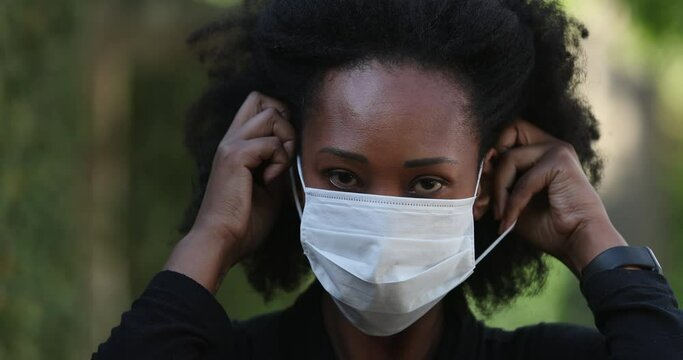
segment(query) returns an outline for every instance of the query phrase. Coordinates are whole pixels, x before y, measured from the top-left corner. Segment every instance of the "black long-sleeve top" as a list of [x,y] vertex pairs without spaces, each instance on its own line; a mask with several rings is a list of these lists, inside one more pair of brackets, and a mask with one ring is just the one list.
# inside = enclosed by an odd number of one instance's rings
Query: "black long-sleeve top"
[[[630,359],[683,360],[683,315],[664,277],[654,272],[636,270],[616,269],[598,273],[581,283],[581,290],[594,316],[598,330],[571,324],[539,324],[508,331],[488,327],[473,317],[465,302],[445,302],[445,324],[436,355],[436,359],[525,359]],[[321,308],[323,289],[316,281],[287,309],[260,316],[244,322],[232,321],[210,292],[190,278],[172,271],[163,271],[156,275],[143,293],[133,304],[131,310],[123,314],[121,324],[112,330],[110,338],[99,347],[92,359],[333,359],[334,352],[324,326]]]

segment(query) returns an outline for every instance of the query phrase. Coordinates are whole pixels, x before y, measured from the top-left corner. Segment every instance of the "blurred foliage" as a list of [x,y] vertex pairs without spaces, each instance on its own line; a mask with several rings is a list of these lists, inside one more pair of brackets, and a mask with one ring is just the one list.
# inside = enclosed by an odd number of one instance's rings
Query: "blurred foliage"
[[[0,359],[84,359],[118,322],[120,315],[159,269],[179,236],[176,229],[190,195],[194,167],[181,144],[185,108],[200,94],[205,83],[203,72],[182,41],[190,30],[219,16],[219,11],[236,0],[108,0],[78,1],[0,0]],[[661,150],[662,186],[669,200],[670,239],[674,253],[682,254],[683,212],[683,114],[680,82],[683,65],[673,62],[681,52],[679,42],[670,39],[683,37],[681,1],[620,0],[631,8],[649,46],[667,55],[649,66],[659,90],[659,124],[666,139]],[[115,295],[125,306],[112,310],[118,316],[101,318],[93,299],[91,276],[98,264],[92,261],[93,239],[88,239],[92,216],[88,211],[93,203],[92,171],[97,149],[119,151],[127,182],[122,187],[122,208],[112,209],[109,221],[123,238],[113,238],[111,246],[122,254],[121,263],[114,264],[113,278],[125,278],[126,290]],[[509,328],[536,321],[567,321],[589,323],[572,275],[558,263],[552,262],[552,274],[545,292],[535,299],[520,299],[517,305],[490,319],[492,324]],[[119,45],[125,73],[126,123],[111,136],[118,146],[101,148],[93,139],[93,71],[98,66],[106,66],[107,58],[97,51]],[[296,294],[283,295],[266,305],[247,285],[240,269],[230,272],[218,297],[233,318],[244,318],[288,305]],[[683,292],[683,278],[671,276],[679,295]],[[670,274],[683,273],[678,261]]]
[[223,7],[228,7],[240,2],[237,0],[198,0],[196,1],[200,1],[213,5]]
[[683,87],[681,83],[683,79],[683,0],[619,0],[630,9],[632,19],[637,26],[639,38],[636,46],[648,74],[654,79],[657,95],[656,111],[657,119],[654,125],[658,127],[660,141],[656,146],[656,158],[662,173],[653,175],[660,179],[659,184],[667,197],[667,207],[662,210],[662,215],[667,217],[667,229],[669,249],[675,261],[671,261],[664,270],[675,294],[680,298],[683,294],[683,262],[677,261],[683,253],[683,214],[683,153]]
[[655,41],[667,40],[673,38],[679,41],[683,36],[683,1],[677,0],[619,0],[629,7],[633,18],[642,28],[647,34],[649,38]]
[[0,359],[76,358],[80,341],[87,336],[83,320],[87,307],[87,298],[80,284],[86,250],[79,242],[78,201],[82,187],[87,124],[81,104],[83,77],[79,37],[80,15],[78,1],[43,2],[27,0],[17,1],[0,1]]
[[668,244],[670,244],[671,257],[676,260],[669,262],[669,268],[664,270],[675,293],[680,300],[683,295],[683,263],[679,260],[683,252],[683,191],[683,139],[683,85],[683,46],[679,44],[677,50],[668,56],[675,61],[665,62],[659,62],[659,66],[657,71],[659,100],[657,125],[662,139],[657,146],[657,162],[662,172],[658,177],[660,178],[659,185],[667,196],[667,206],[662,212],[667,218],[667,223]]

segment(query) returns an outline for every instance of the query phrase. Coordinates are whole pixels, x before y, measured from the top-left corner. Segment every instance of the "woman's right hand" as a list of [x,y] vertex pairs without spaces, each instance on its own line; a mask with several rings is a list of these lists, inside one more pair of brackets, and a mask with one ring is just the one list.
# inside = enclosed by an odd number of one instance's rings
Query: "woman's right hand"
[[279,178],[288,168],[295,154],[295,131],[289,120],[290,113],[285,104],[275,99],[253,91],[243,103],[217,149],[203,199],[193,227],[175,248],[165,268],[188,275],[214,293],[218,289],[222,276],[235,264],[257,248],[271,229],[277,215],[283,195],[283,185]]

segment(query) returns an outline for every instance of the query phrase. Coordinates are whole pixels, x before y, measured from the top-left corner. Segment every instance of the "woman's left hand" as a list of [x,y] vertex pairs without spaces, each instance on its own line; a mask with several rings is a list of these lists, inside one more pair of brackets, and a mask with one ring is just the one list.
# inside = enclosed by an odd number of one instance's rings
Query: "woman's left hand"
[[529,122],[519,119],[502,131],[496,146],[496,162],[493,177],[494,218],[501,220],[499,232],[504,230],[516,220],[515,232],[545,252],[561,260],[578,276],[586,265],[601,252],[611,247],[625,245],[625,241],[611,224],[601,199],[590,183],[583,170],[578,157],[572,145],[551,136]]

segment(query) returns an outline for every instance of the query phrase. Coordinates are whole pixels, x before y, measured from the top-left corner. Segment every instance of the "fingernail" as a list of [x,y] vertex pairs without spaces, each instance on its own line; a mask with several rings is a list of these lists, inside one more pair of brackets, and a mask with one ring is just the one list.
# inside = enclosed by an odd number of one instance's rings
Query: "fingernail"
[[504,220],[502,221],[501,221],[499,226],[498,233],[499,234],[500,234],[507,228],[506,223]]

